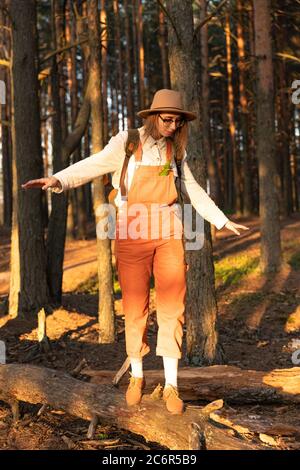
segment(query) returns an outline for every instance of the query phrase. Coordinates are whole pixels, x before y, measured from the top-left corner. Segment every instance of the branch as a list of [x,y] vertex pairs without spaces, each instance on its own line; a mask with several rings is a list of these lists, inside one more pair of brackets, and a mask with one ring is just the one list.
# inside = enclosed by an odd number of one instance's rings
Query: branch
[[3,66],[10,67],[10,61],[4,59],[0,59],[0,67],[1,65]]
[[[60,48],[55,51],[52,52],[40,60],[40,64],[41,64],[52,58],[54,56],[61,53],[66,51],[74,47],[80,46],[81,45],[88,41],[88,38],[84,38],[84,39]],[[116,40],[112,39],[111,42],[113,42]],[[102,44],[101,47],[103,47],[106,49]]]
[[169,19],[175,32],[178,42],[179,45],[183,45],[182,44],[179,34],[177,30],[174,22],[172,18],[166,8],[163,4],[161,0],[157,0],[157,2],[162,10]]
[[11,127],[11,123],[9,121],[5,120],[0,120],[0,125],[8,127]]
[[295,62],[300,62],[300,59],[297,57],[287,53],[281,53],[280,52],[276,53],[277,56],[282,58],[285,59],[291,60]]
[[55,51],[52,52],[40,60],[40,63],[42,63],[48,60],[57,54],[68,50],[74,47],[80,46],[82,44],[88,41],[88,38],[86,38],[71,44],[60,48]]
[[66,138],[62,148],[62,154],[63,162],[67,163],[68,159],[77,147],[84,133],[89,121],[91,105],[90,107],[90,94],[92,86],[91,75],[90,75],[87,86],[83,102],[79,112],[73,129]]
[[40,122],[44,122],[46,121],[50,118],[54,116],[54,115],[57,113],[53,112],[48,114],[47,115],[41,116],[40,120],[42,121]]
[[199,30],[213,18],[218,12],[228,1],[229,0],[223,0],[214,10],[211,14],[206,17],[196,28],[194,32],[194,37],[195,37]]

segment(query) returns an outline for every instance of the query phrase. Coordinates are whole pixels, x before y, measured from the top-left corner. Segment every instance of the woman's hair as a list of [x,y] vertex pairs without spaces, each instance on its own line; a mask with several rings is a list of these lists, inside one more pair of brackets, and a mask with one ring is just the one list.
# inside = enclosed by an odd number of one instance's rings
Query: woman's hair
[[[174,144],[177,159],[182,160],[187,146],[188,131],[187,120],[182,127],[177,128],[172,137],[167,137],[167,139],[170,139]],[[160,140],[161,136],[158,130],[158,125],[159,113],[155,113],[147,116],[144,121],[145,135],[145,141],[150,135],[156,140]]]

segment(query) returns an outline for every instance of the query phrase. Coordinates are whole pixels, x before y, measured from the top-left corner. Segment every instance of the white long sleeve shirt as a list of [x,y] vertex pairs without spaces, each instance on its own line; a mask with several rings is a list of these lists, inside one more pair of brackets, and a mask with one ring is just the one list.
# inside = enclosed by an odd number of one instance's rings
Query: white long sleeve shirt
[[[128,135],[128,131],[120,131],[117,135],[113,136],[105,147],[100,151],[52,175],[60,181],[62,189],[52,188],[53,192],[60,193],[69,189],[78,187],[89,182],[98,177],[108,173],[112,173],[112,181],[113,187],[119,189],[119,184],[121,172],[125,156],[125,148]],[[206,220],[215,225],[217,229],[221,229],[229,220],[226,216],[217,206],[202,187],[196,182],[188,165],[187,159],[188,159],[186,152],[181,167],[181,173],[182,188],[190,198],[191,203],[197,212]],[[150,136],[145,140],[144,127],[139,128],[140,136],[143,148],[142,162],[135,162],[134,154],[130,159],[125,180],[125,186],[129,191],[136,165],[164,165],[166,162],[166,141],[164,137],[156,141]],[[117,206],[120,207],[125,202],[121,200],[120,189],[115,200]],[[171,165],[174,173],[174,177],[178,177],[174,156]]]

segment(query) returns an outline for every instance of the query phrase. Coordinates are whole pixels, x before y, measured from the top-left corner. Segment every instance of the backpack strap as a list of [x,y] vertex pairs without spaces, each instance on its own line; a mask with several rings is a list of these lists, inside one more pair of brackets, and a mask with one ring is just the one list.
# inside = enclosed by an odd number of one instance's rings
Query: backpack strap
[[139,149],[141,153],[141,148],[140,135],[138,129],[129,129],[128,132],[128,136],[125,149],[125,157],[121,171],[120,182],[119,187],[120,185],[121,195],[122,197],[126,197],[125,178],[125,177],[127,170],[130,157]]
[[177,190],[178,197],[178,201],[181,205],[183,204],[182,189],[181,185],[181,181],[182,169],[181,171],[182,160],[177,158],[176,151],[175,154],[174,158],[177,170],[178,177],[177,177],[175,181],[175,185]]

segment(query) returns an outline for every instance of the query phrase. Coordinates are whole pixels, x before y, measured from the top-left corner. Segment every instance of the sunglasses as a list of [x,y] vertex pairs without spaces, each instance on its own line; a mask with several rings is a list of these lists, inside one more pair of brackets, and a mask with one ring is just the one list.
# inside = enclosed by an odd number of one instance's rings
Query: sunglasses
[[183,126],[186,122],[183,118],[178,119],[164,118],[163,119],[161,115],[159,115],[159,118],[162,120],[165,127],[170,127],[174,121],[176,128],[179,128]]

